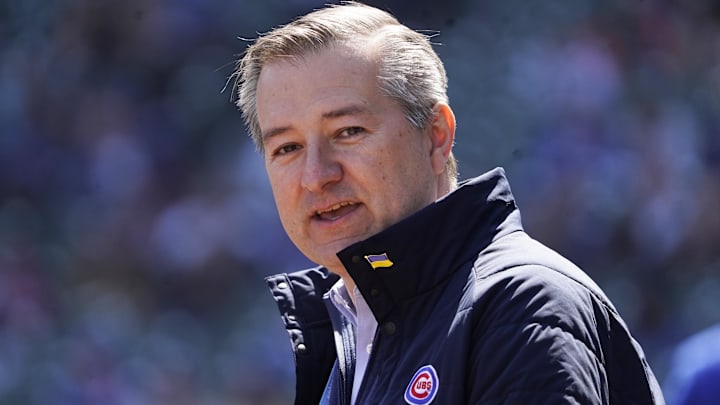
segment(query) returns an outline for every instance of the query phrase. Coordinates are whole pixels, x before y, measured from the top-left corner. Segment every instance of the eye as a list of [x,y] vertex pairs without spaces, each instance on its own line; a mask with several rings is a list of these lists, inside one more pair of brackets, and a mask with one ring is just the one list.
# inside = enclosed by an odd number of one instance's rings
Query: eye
[[347,137],[351,137],[356,136],[365,132],[365,129],[361,127],[349,127],[344,129],[340,132],[340,136]]
[[277,148],[273,150],[271,155],[274,156],[283,156],[291,153],[300,149],[300,145],[292,143],[288,144],[284,144]]

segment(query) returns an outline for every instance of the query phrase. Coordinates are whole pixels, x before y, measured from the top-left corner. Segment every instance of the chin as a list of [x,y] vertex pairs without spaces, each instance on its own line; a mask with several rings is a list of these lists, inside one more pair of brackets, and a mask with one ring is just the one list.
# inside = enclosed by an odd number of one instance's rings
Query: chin
[[331,270],[340,269],[344,269],[343,263],[339,259],[336,254],[345,248],[343,247],[338,248],[338,249],[317,254],[313,256],[307,256],[311,261],[317,264],[327,268]]
[[319,244],[320,248],[316,249],[301,250],[303,253],[308,252],[312,254],[304,254],[313,262],[328,268],[328,269],[337,267],[344,268],[342,263],[337,256],[337,253],[356,243],[364,240],[371,236],[370,234],[363,234],[348,237],[322,244]]

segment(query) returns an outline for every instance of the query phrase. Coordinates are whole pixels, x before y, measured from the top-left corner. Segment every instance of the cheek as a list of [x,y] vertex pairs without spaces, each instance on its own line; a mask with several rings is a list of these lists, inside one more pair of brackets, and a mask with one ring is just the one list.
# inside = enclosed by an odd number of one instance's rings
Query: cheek
[[288,203],[288,201],[276,197],[276,204],[277,210],[281,224],[288,237],[297,245],[298,241],[298,237],[302,232],[302,226],[298,218],[298,214],[296,210],[294,210],[292,205]]
[[280,215],[281,219],[288,216],[291,209],[291,204],[292,200],[290,188],[287,186],[286,182],[283,182],[281,178],[270,176],[270,183],[276,207]]
[[273,197],[278,207],[279,208],[284,197],[284,193],[283,191],[284,189],[281,184],[277,181],[273,180],[271,176],[270,181],[271,188],[273,195]]
[[287,233],[294,233],[298,226],[299,222],[298,218],[301,214],[300,200],[298,194],[298,189],[292,185],[298,181],[293,177],[291,173],[286,172],[270,171],[268,175],[273,195],[274,200],[281,222]]

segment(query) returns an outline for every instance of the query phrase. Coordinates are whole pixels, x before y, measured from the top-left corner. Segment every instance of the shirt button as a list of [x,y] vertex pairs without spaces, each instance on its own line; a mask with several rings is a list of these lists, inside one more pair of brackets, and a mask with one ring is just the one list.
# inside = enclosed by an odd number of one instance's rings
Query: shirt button
[[384,332],[388,335],[394,335],[397,331],[397,327],[395,323],[393,322],[386,322],[383,326],[383,328]]
[[372,346],[372,344],[368,344],[366,347],[366,352],[369,354],[371,354],[373,344]]

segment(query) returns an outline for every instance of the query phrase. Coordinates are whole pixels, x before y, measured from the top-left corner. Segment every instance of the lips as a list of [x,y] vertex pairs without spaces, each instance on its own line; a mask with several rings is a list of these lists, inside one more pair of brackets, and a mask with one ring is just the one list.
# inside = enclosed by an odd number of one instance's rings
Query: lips
[[353,202],[341,202],[320,210],[315,211],[314,216],[315,218],[327,221],[333,221],[338,219],[352,211],[357,208],[358,204]]

